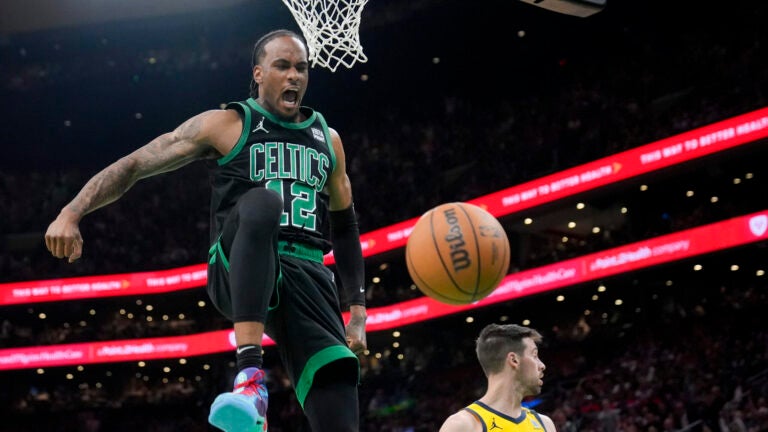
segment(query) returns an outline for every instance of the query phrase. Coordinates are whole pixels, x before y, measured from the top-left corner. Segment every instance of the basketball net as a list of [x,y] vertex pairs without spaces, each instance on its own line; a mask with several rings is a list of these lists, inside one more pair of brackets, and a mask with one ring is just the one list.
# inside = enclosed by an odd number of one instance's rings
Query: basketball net
[[301,30],[309,48],[309,59],[313,67],[318,66],[326,68],[334,72],[340,64],[350,68],[357,62],[365,63],[367,58],[362,49],[359,39],[359,32],[362,10],[368,0],[282,0],[292,13]]

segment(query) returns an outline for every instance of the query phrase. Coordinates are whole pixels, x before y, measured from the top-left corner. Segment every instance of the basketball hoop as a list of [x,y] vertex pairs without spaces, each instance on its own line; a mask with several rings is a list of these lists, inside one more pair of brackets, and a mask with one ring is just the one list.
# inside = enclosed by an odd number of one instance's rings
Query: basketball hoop
[[359,39],[359,31],[362,9],[369,0],[282,0],[292,13],[301,30],[309,48],[309,59],[313,67],[317,65],[328,69],[333,73],[340,64],[350,68],[357,62],[365,63],[367,58],[362,49]]

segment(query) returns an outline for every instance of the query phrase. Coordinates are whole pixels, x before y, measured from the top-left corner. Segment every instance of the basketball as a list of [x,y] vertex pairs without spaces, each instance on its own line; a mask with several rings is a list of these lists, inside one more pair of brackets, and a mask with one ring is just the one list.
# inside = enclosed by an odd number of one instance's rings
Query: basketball
[[487,211],[478,206],[462,202],[454,202],[440,205],[429,210],[420,217],[411,232],[406,245],[406,259],[408,271],[415,285],[427,296],[444,303],[457,305],[468,304],[482,299],[490,295],[506,275],[510,265],[510,245],[505,231],[497,219]]

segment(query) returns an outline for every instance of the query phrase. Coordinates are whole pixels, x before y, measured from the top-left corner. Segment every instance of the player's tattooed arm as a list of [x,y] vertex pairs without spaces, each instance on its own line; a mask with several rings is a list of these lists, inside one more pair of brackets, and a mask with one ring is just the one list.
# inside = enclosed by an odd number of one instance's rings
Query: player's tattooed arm
[[78,220],[87,214],[118,199],[140,179],[177,169],[195,160],[208,157],[213,153],[203,129],[204,123],[211,114],[207,112],[190,118],[173,131],[160,136],[140,148],[118,160],[102,170],[89,180],[74,199],[64,208]]
[[84,243],[79,227],[79,222],[85,215],[118,199],[125,193],[140,179],[176,169],[198,159],[219,157],[240,132],[241,126],[238,114],[230,110],[212,110],[194,116],[182,124],[173,131],[160,136],[128,155],[111,164],[90,179],[71,202],[66,205],[47,229],[45,236],[46,247],[56,258],[67,258],[72,263],[81,257]]

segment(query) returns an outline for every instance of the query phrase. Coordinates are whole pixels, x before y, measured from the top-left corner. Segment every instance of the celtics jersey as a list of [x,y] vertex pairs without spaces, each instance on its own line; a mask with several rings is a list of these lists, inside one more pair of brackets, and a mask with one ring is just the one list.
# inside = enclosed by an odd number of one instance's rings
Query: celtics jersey
[[273,190],[282,197],[284,205],[279,236],[280,240],[305,244],[319,249],[326,253],[331,249],[328,239],[328,206],[329,198],[324,188],[335,166],[335,156],[327,124],[321,114],[307,107],[300,108],[307,119],[299,123],[285,122],[267,111],[250,97],[244,101],[229,103],[226,107],[240,112],[243,123],[242,133],[237,143],[230,153],[217,160],[211,169],[212,196],[211,203],[211,242],[215,243],[222,230],[222,225],[240,197],[251,188],[263,187]]
[[483,426],[483,432],[546,432],[545,428],[538,413],[523,406],[520,416],[514,418],[495,410],[482,402],[477,401],[464,408],[464,409],[474,416]]

